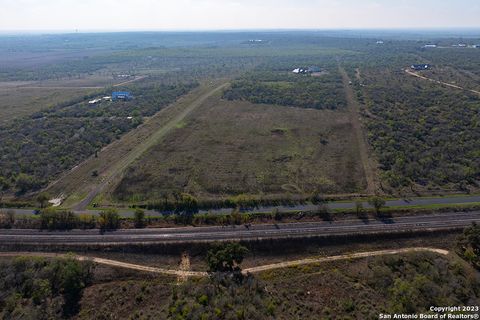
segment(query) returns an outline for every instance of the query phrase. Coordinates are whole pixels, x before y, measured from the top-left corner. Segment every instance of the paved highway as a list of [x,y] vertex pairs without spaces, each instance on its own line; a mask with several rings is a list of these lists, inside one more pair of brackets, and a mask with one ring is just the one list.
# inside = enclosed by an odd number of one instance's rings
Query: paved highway
[[[467,195],[463,196],[435,197],[427,197],[406,199],[386,200],[386,207],[407,207],[431,205],[456,205],[480,203],[480,195]],[[318,205],[304,204],[305,205],[283,206],[278,206],[262,207],[246,210],[244,211],[251,213],[271,212],[275,209],[285,212],[286,211],[310,211],[318,209]],[[337,201],[335,202],[328,202],[324,205],[331,209],[354,209],[356,205],[354,201]],[[202,210],[198,213],[227,214],[232,212],[232,208],[221,208],[223,209]],[[18,216],[25,216],[34,215],[34,209],[23,209],[18,208],[13,209]],[[119,214],[123,217],[133,217],[134,213],[133,209],[119,209]],[[81,213],[98,214],[100,210],[85,210],[81,211],[75,211],[75,213]],[[162,215],[162,213],[148,209],[147,214],[153,217]],[[372,208],[367,202],[363,202],[363,207],[366,208]]]
[[17,243],[32,244],[103,244],[126,243],[155,243],[205,241],[240,240],[270,238],[278,238],[301,237],[328,235],[353,235],[363,233],[384,233],[413,230],[418,231],[451,229],[465,227],[475,221],[480,223],[480,211],[464,213],[449,213],[430,215],[402,217],[382,221],[374,220],[365,221],[357,220],[349,220],[333,222],[313,222],[282,224],[274,225],[270,224],[260,225],[228,227],[199,227],[121,230],[100,234],[98,230],[76,230],[65,232],[50,232],[46,231],[13,229],[14,230],[0,230],[0,244],[13,244]]

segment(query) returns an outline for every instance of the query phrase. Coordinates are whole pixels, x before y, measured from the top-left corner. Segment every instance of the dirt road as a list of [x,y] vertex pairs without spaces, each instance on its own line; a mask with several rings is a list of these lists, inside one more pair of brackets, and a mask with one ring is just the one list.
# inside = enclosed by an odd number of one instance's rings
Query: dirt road
[[[163,138],[194,110],[200,106],[211,96],[217,93],[227,86],[225,82],[206,84],[195,90],[175,103],[159,112],[141,126],[125,135],[119,140],[104,148],[96,157],[92,156],[81,164],[74,168],[49,186],[45,191],[57,198],[65,198],[63,205],[78,211],[84,211],[94,198],[114,184],[126,168],[151,147]],[[98,177],[92,177],[92,171],[97,171]]]
[[[244,274],[251,273],[257,273],[272,270],[317,263],[322,263],[343,260],[356,259],[379,256],[418,252],[430,252],[442,255],[446,255],[450,254],[447,250],[424,247],[410,248],[374,251],[332,256],[328,257],[312,258],[285,262],[249,268],[242,271]],[[114,267],[159,274],[172,275],[184,279],[188,277],[204,277],[208,275],[208,272],[197,271],[175,270],[146,266],[122,262],[120,261],[94,257],[82,256],[72,256],[79,261],[91,261],[98,264]],[[23,252],[8,252],[6,253],[0,253],[0,257],[13,257],[26,256],[52,258],[59,257],[65,257],[65,254],[45,253]]]
[[111,163],[111,168],[101,176],[101,181],[88,194],[85,198],[73,206],[74,211],[80,211],[85,210],[95,197],[105,190],[115,179],[119,175],[130,165],[151,147],[157,143],[169,132],[189,114],[195,109],[205,102],[212,95],[226,87],[226,83],[208,92],[200,97],[184,110],[177,115],[171,120],[145,140],[139,144],[128,153],[126,154],[115,163]]
[[383,250],[377,251],[365,252],[334,256],[326,257],[305,259],[285,262],[261,266],[245,269],[242,271],[245,273],[256,273],[276,269],[278,269],[317,263],[322,263],[341,260],[353,259],[357,259],[369,257],[388,255],[392,255],[405,253],[418,252],[431,252],[436,253],[442,255],[447,255],[449,252],[445,250],[432,248],[404,248],[406,249],[388,250]]
[[[101,258],[84,256],[75,255],[72,257],[79,261],[89,261],[93,262],[97,264],[109,266],[122,268],[132,270],[141,271],[160,274],[171,275],[179,277],[203,277],[209,274],[206,272],[199,272],[180,270],[175,270],[153,267],[134,264],[113,260]],[[70,256],[65,254],[47,253],[22,252],[16,253],[12,253],[0,253],[0,257],[33,257],[56,258],[65,257]]]
[[357,143],[359,150],[360,161],[362,162],[367,185],[367,194],[375,194],[378,189],[377,182],[377,176],[374,168],[373,161],[369,156],[369,149],[363,130],[362,124],[360,121],[360,107],[355,97],[355,94],[350,84],[351,80],[345,70],[339,65],[339,70],[341,74],[346,96],[348,106],[350,113],[351,122],[357,138]]
[[146,78],[146,76],[138,76],[140,77],[135,77],[134,79],[126,81],[113,85],[113,87],[118,87],[131,83],[141,80]]
[[456,85],[448,83],[433,79],[427,77],[406,69],[405,72],[409,75],[425,80],[429,81],[446,86],[452,88],[466,91],[480,95],[480,91],[469,89]]

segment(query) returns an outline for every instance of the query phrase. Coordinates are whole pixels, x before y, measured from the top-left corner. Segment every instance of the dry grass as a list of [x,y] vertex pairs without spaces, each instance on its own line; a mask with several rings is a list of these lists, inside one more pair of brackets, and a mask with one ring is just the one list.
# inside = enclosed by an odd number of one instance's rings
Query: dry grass
[[0,124],[3,124],[15,118],[28,115],[40,110],[45,109],[58,103],[88,94],[94,90],[91,89],[86,89],[70,88],[66,89],[56,88],[36,88],[20,87],[10,83],[0,83]]
[[128,80],[114,79],[111,71],[104,70],[96,73],[72,78],[56,80],[32,81],[4,81],[0,82],[0,124],[4,123],[17,117],[26,116],[35,112],[55,105],[59,103],[67,101],[90,94],[107,86],[118,84]]
[[351,193],[364,191],[366,184],[361,163],[358,159],[356,140],[349,115],[347,111],[313,110],[264,105],[256,105],[246,102],[228,102],[212,96],[204,105],[189,116],[185,122],[131,166],[116,190],[116,195],[131,200],[158,199],[162,193],[176,191],[185,192],[201,197],[216,197],[241,193],[256,194],[302,194],[315,192],[328,193]]
[[[54,196],[61,196],[67,198],[63,206],[72,206],[90,197],[94,197],[103,191],[109,184],[113,184],[120,177],[123,170],[148,149],[155,144],[168,132],[178,126],[182,121],[183,117],[197,107],[197,101],[202,101],[203,97],[216,89],[222,81],[206,83],[180,99],[175,103],[165,108],[149,119],[145,123],[104,148],[98,153],[98,157],[93,156],[66,173],[46,189],[48,193]],[[98,171],[99,178],[92,176],[92,171]]]

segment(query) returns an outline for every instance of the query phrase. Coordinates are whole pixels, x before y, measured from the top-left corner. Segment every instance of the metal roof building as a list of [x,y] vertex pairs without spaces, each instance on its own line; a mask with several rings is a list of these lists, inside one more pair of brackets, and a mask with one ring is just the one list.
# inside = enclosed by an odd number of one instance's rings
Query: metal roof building
[[421,70],[427,70],[431,68],[432,67],[428,64],[415,64],[411,66],[411,69],[418,71]]
[[113,92],[112,95],[112,99],[113,101],[120,100],[129,100],[133,99],[133,94],[132,96],[130,92]]

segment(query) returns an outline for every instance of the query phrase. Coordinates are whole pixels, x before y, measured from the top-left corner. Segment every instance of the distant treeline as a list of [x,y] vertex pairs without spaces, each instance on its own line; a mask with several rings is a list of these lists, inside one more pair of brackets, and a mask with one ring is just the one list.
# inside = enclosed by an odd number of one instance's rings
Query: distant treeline
[[240,195],[223,199],[204,199],[200,200],[188,194],[175,194],[156,201],[151,201],[147,203],[136,205],[141,208],[163,212],[181,213],[179,212],[195,213],[201,210],[212,210],[225,208],[229,208],[233,209],[237,208],[241,210],[263,207],[282,206],[292,206],[301,204],[312,203],[316,204],[325,202],[325,200],[319,196],[295,196],[287,197],[283,196],[275,197],[258,197],[246,195]]

